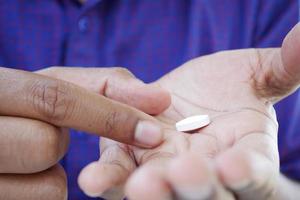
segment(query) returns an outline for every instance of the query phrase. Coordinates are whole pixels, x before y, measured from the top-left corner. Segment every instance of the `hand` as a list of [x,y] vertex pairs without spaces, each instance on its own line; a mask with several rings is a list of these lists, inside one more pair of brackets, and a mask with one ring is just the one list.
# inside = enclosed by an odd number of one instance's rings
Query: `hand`
[[[295,90],[300,80],[300,60],[298,54],[300,50],[300,26],[298,25],[287,37],[281,49],[254,49],[222,52],[190,61],[154,83],[169,91],[172,96],[172,103],[170,107],[156,118],[165,126],[165,134],[164,141],[158,148],[147,150],[133,147],[101,138],[101,155],[100,160],[89,165],[82,172],[79,178],[79,183],[82,189],[90,196],[103,196],[109,199],[119,199],[123,197],[122,188],[125,183],[125,191],[130,199],[223,199],[273,199],[278,192],[279,160],[277,145],[277,123],[273,104],[280,100]],[[211,124],[203,129],[187,133],[175,132],[174,125],[176,121],[195,114],[209,114],[212,120]]]
[[[4,68],[0,68],[0,148],[0,198],[5,200],[16,199],[30,200],[41,199],[61,200],[67,198],[66,178],[63,170],[57,163],[63,156],[67,150],[69,139],[67,128],[75,128],[121,141],[127,143],[147,147],[160,144],[161,132],[159,126],[155,125],[156,120],[145,113],[156,114],[168,107],[170,100],[167,92],[144,84],[137,80],[126,71],[117,68],[105,69],[72,69],[72,81],[80,73],[81,79],[75,81],[87,88],[94,91],[94,93],[66,81],[54,79],[56,73],[61,72],[67,69],[52,68],[35,73],[26,72]],[[111,100],[103,96],[111,97],[140,109],[144,112]],[[85,75],[89,77],[97,77],[97,81],[91,83],[85,79]],[[68,75],[64,75],[64,79],[68,80]],[[159,99],[160,103],[152,99]],[[53,76],[51,78],[44,75]]]

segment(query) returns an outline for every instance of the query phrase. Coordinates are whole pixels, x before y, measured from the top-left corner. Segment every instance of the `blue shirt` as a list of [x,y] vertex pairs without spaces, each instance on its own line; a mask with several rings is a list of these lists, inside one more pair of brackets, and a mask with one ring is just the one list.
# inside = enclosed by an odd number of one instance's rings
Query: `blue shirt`
[[[74,0],[11,0],[7,1],[0,1],[0,66],[9,67],[32,71],[51,66],[97,66],[101,67],[122,66],[127,68],[139,78],[147,82],[153,81],[192,58],[222,50],[256,47],[278,47],[287,33],[296,23],[298,19],[298,9],[297,0],[163,0],[159,1],[147,0],[89,0],[83,5]],[[276,105],[280,125],[279,136],[279,147],[281,159],[281,171],[292,179],[300,180],[300,93],[298,92]],[[77,183],[77,175],[83,167],[90,162],[98,159],[98,138],[78,132],[72,130],[70,150],[62,162],[68,175],[69,199],[87,199],[79,189]]]

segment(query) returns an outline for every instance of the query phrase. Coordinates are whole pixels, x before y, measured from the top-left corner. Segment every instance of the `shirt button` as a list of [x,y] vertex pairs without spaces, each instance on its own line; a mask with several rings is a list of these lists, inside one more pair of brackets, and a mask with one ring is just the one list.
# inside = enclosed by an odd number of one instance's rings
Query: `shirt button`
[[86,32],[88,28],[88,18],[86,17],[82,17],[78,22],[78,27],[81,33],[82,32]]

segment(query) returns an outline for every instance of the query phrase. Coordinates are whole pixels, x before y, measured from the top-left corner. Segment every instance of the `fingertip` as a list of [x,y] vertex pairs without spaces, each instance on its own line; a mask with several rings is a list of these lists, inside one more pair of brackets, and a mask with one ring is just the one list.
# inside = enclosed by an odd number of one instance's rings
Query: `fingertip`
[[298,45],[300,42],[299,36],[300,32],[300,22],[298,23],[292,28],[284,39],[283,42],[283,46],[285,49],[289,49],[291,47],[298,47]]
[[138,200],[142,199],[145,200],[160,199],[164,200],[171,199],[170,195],[170,191],[167,185],[164,181],[162,177],[154,171],[148,170],[142,170],[140,169],[130,177],[125,187],[125,193],[127,197],[131,200]]
[[230,152],[226,152],[218,157],[217,156],[216,162],[216,166],[221,182],[233,189],[239,190],[240,189],[247,187],[250,183],[250,179],[252,171],[249,164],[247,160],[247,156],[246,156],[241,153],[237,152],[229,151]]
[[136,144],[137,145],[142,146],[145,148],[151,148],[157,146],[161,143],[163,139],[163,135],[162,128],[157,124],[151,121],[148,121],[142,120],[138,122],[135,129],[135,133],[134,137]]
[[171,103],[171,96],[168,91],[157,86],[153,84],[147,84],[141,83],[142,85],[138,87],[136,87],[134,91],[133,89],[133,94],[131,94],[131,98],[129,104],[146,113],[152,115],[157,115],[161,113],[169,107]]
[[208,164],[197,155],[190,154],[188,155],[180,156],[180,157],[172,161],[169,166],[169,170],[168,172],[170,179],[172,179],[174,183],[179,183],[195,185],[196,184],[208,182],[210,177],[209,174],[212,172],[210,172]]
[[142,194],[148,191],[147,190],[148,188],[143,184],[147,183],[148,179],[149,179],[146,174],[146,176],[140,173],[140,170],[139,170],[131,176],[127,182],[125,186],[125,193],[128,198],[133,200],[136,199],[141,199],[139,198],[144,195]]
[[144,108],[142,109],[147,113],[153,115],[155,115],[159,114],[165,110],[170,106],[171,102],[171,96],[169,92],[168,91],[153,84],[148,84],[150,85],[146,85],[145,88],[147,91],[147,95],[148,103],[144,104],[143,105]]
[[155,115],[159,114],[168,108],[171,103],[171,97],[168,91],[165,90],[155,84],[146,84],[139,80],[135,78],[125,79],[120,78],[117,82],[112,82],[107,86],[105,90],[104,95],[117,101],[127,104],[136,108],[148,114]]
[[104,175],[103,178],[99,179],[99,175],[101,176],[103,169],[101,165],[97,162],[92,162],[83,169],[80,173],[78,178],[78,182],[79,186],[86,195],[92,197],[97,197],[101,196],[102,193],[108,189],[109,183],[106,179]]
[[180,197],[183,199],[208,199],[212,195],[213,191],[214,177],[211,171],[209,164],[198,156],[196,155],[191,154],[183,156],[178,158],[171,162],[169,167],[168,174],[168,179],[170,182],[176,193],[176,196]]
[[78,177],[78,182],[79,186],[84,193],[88,196],[92,197],[96,197],[97,195],[97,189],[93,183],[93,176],[95,169],[96,171],[97,166],[96,162],[93,162],[86,166],[80,173]]

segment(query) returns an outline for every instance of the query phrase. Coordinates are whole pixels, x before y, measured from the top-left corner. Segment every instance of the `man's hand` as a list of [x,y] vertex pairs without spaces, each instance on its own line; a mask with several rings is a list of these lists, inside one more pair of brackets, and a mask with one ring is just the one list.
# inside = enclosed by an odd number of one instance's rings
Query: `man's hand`
[[[89,165],[82,172],[79,178],[79,184],[86,193],[92,196],[103,196],[109,199],[120,199],[123,195],[120,190],[126,182],[126,193],[131,200],[174,199],[257,199],[274,199],[278,195],[279,175],[279,159],[277,147],[277,132],[278,126],[273,104],[290,94],[298,87],[300,79],[300,38],[300,26],[298,25],[287,37],[281,49],[254,49],[222,52],[190,61],[154,83],[171,92],[172,100],[171,106],[157,118],[165,128],[164,142],[155,149],[146,150],[122,144],[105,139],[101,141],[101,155],[100,160]],[[174,125],[176,121],[195,114],[208,114],[212,120],[210,125],[202,129],[188,133],[176,132]]]
[[[169,94],[165,91],[142,83],[125,70],[119,68],[101,69],[78,69],[52,68],[34,73],[15,70],[0,67],[0,149],[0,199],[22,199],[26,200],[43,199],[59,200],[67,198],[66,178],[63,170],[57,163],[63,156],[67,150],[69,139],[67,127],[78,129],[130,144],[142,147],[150,147],[160,144],[162,137],[161,129],[154,118],[144,113],[158,114],[169,106],[170,102]],[[112,99],[131,105],[132,107],[117,102]],[[67,82],[71,75],[73,83]],[[69,71],[68,75],[63,74],[65,70]],[[81,78],[76,80],[76,76]]]

